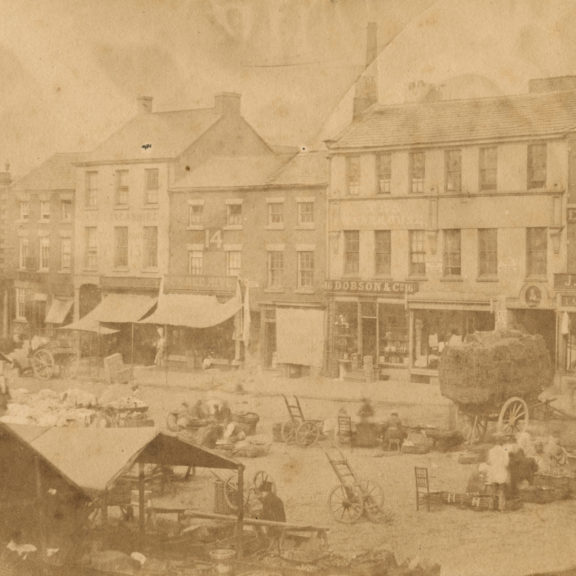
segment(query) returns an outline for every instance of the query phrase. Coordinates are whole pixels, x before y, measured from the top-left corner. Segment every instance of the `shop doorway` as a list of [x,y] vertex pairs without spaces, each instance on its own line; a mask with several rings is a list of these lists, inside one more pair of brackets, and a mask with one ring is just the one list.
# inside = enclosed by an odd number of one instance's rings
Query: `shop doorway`
[[371,356],[376,363],[377,358],[377,322],[376,318],[362,318],[362,356]]
[[263,310],[263,333],[262,360],[264,368],[275,368],[275,357],[277,348],[276,337],[276,316],[274,307]]

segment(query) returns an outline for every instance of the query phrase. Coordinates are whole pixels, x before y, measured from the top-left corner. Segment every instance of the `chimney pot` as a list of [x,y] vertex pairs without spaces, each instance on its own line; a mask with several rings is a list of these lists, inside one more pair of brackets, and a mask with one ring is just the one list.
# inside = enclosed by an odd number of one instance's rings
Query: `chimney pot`
[[217,113],[221,115],[230,115],[241,116],[241,96],[239,93],[231,92],[223,92],[215,95],[215,104],[214,108]]
[[153,97],[147,96],[141,96],[137,98],[137,103],[138,113],[143,114],[152,113],[153,109]]

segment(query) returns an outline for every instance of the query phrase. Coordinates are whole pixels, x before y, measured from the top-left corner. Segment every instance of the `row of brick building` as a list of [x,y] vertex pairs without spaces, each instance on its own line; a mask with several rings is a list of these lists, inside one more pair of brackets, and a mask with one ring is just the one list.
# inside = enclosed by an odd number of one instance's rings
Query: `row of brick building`
[[[151,98],[139,98],[137,115],[89,154],[57,154],[26,176],[9,185],[7,173],[4,177],[5,238],[1,247],[5,277],[3,287],[4,333],[32,323],[38,330],[96,319],[133,334],[133,325],[157,306],[159,295],[178,295],[170,301],[176,315],[201,306],[208,317],[223,319],[218,307],[234,299],[240,277],[250,321],[245,356],[268,368],[280,364],[305,366],[334,375],[370,368],[423,378],[434,377],[443,347],[452,339],[499,325],[515,325],[543,335],[559,369],[570,370],[576,358],[576,158],[575,153],[576,77],[533,80],[526,95],[443,101],[435,90],[416,102],[383,106],[376,103],[375,79],[367,74],[359,82],[352,123],[320,151],[297,150],[267,143],[242,116],[239,94],[217,94],[213,108],[155,113]],[[169,329],[169,349],[195,364],[209,352],[219,357],[239,358],[237,313],[212,326],[191,320]],[[145,325],[138,325],[136,348],[153,337]]]

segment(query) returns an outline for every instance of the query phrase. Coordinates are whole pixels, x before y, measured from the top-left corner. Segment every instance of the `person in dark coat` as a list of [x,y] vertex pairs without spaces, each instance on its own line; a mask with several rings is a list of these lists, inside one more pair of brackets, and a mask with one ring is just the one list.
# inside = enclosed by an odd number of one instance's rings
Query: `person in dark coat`
[[[259,519],[282,523],[286,522],[286,515],[283,501],[272,491],[272,482],[264,481],[260,488],[260,498],[262,505],[262,510]],[[275,544],[279,545],[279,541],[282,534],[282,528],[273,526],[265,528],[265,533],[271,541],[271,546]]]

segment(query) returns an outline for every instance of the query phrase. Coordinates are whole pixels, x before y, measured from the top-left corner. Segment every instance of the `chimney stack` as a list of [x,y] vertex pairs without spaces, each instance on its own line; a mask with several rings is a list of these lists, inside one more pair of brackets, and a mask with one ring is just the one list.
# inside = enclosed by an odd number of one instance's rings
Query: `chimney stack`
[[137,109],[139,114],[147,114],[153,112],[153,97],[147,96],[141,96],[137,98]]
[[357,83],[353,109],[353,119],[355,120],[360,117],[363,112],[378,101],[377,76],[377,67],[375,66],[368,72],[369,67],[376,63],[378,54],[377,41],[377,24],[374,22],[369,22],[367,28],[366,52],[365,69]]
[[234,92],[223,92],[215,95],[215,104],[214,108],[217,113],[221,115],[230,115],[241,116],[241,95]]

